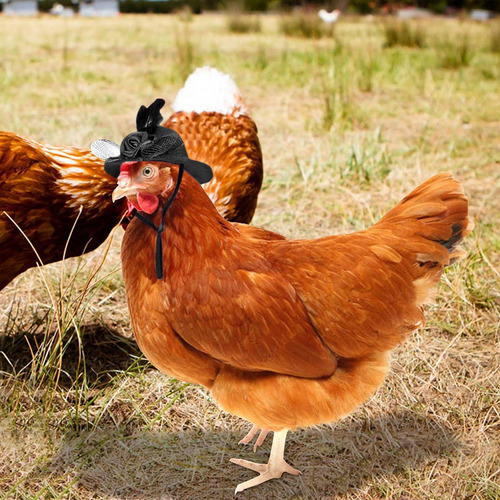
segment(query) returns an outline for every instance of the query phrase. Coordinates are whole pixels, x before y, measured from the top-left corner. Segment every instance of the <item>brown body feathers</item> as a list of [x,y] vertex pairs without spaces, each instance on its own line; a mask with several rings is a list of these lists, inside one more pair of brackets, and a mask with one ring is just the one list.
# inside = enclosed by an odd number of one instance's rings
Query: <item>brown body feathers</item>
[[125,211],[126,206],[124,202],[112,205],[111,194],[116,185],[116,180],[105,173],[102,162],[89,151],[68,147],[53,147],[20,137],[10,132],[0,132],[0,290],[19,274],[39,263],[32,244],[44,265],[68,257],[74,257],[95,249],[106,239],[112,229],[117,225]]
[[[122,248],[123,271],[133,327],[140,348],[159,369],[178,378],[206,385],[223,409],[247,419],[260,427],[277,431],[333,421],[350,412],[375,392],[388,372],[390,351],[423,323],[422,305],[430,299],[444,267],[462,256],[457,245],[471,230],[467,215],[467,200],[459,183],[449,174],[440,174],[430,179],[414,191],[370,229],[353,234],[310,240],[289,241],[274,233],[226,222],[215,210],[200,186],[188,176],[182,183],[178,196],[165,216],[166,229],[163,236],[165,279],[157,281],[154,268],[154,232],[140,221],[134,219],[124,238]],[[166,170],[175,182],[177,166]],[[169,193],[160,195],[160,207]],[[158,213],[153,217],[156,224],[160,222]]]
[[250,223],[254,214],[263,177],[263,166],[261,149],[256,125],[250,116],[237,113],[224,114],[213,112],[176,112],[163,125],[177,131],[184,141],[189,157],[206,163],[212,167],[214,175],[213,179],[203,187],[219,212],[226,220],[243,223]]

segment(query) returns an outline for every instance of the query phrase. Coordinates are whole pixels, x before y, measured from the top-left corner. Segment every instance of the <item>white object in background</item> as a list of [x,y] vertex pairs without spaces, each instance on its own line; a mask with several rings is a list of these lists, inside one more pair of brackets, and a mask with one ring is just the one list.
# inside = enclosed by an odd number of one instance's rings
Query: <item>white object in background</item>
[[81,2],[79,8],[79,14],[84,17],[114,17],[119,15],[119,4],[118,0],[94,0],[89,2]]
[[326,23],[330,24],[335,23],[340,15],[341,11],[337,9],[336,9],[331,12],[326,11],[325,9],[321,9],[318,13],[318,16]]
[[38,15],[38,6],[36,0],[12,0],[11,2],[3,4],[3,11],[4,15],[9,16],[34,16]]
[[55,3],[49,12],[52,15],[62,17],[74,17],[74,10],[71,8],[64,7],[63,5],[59,3]]
[[490,19],[494,16],[493,12],[483,9],[472,9],[470,13],[470,16],[472,20],[481,21],[486,21]]
[[401,19],[425,18],[433,16],[432,12],[426,9],[416,8],[402,8],[397,11],[397,17]]

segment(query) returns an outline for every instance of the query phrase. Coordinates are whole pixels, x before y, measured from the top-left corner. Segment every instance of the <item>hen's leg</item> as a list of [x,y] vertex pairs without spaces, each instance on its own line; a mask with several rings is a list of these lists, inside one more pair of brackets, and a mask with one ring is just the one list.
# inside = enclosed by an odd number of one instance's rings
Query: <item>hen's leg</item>
[[[274,433],[273,441],[269,459],[267,464],[259,464],[241,459],[231,458],[231,462],[258,472],[260,475],[240,484],[236,487],[235,493],[237,493],[275,478],[280,478],[284,472],[296,475],[300,474],[301,472],[291,467],[284,459],[284,450],[286,437],[288,430],[286,429]],[[255,430],[254,435],[258,431]]]
[[259,429],[256,425],[253,425],[252,429],[240,440],[238,444],[246,444],[250,443],[259,430],[261,431],[253,447],[253,451],[256,452],[257,448],[262,445],[266,437],[270,430],[265,429]]

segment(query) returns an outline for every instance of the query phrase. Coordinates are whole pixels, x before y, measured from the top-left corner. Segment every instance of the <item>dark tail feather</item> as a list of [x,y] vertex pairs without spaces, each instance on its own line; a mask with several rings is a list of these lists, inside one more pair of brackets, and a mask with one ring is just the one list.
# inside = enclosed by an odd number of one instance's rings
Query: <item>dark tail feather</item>
[[433,300],[435,287],[441,276],[443,268],[462,259],[467,253],[458,246],[474,227],[468,216],[468,200],[459,182],[453,178],[452,173],[442,173],[431,178],[415,189],[373,226],[374,231],[382,231],[386,236],[397,238],[393,244],[399,253],[414,264],[412,268],[414,277],[415,295],[415,303],[418,307]]
[[380,220],[375,227],[384,227],[388,223],[393,231],[403,238],[407,250],[416,254],[416,260],[422,265],[426,264],[443,267],[451,264],[464,257],[465,253],[459,246],[462,241],[473,229],[473,224],[468,215],[468,200],[459,182],[453,178],[452,173],[443,173],[432,177],[414,190]]

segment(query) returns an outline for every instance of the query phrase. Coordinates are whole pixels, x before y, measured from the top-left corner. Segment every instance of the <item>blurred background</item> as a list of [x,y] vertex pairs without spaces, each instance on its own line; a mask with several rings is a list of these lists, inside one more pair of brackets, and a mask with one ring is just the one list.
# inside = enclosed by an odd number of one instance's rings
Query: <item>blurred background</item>
[[193,13],[228,9],[252,12],[286,11],[297,8],[311,10],[323,8],[327,11],[337,9],[346,14],[395,14],[404,18],[429,16],[433,14],[443,14],[449,16],[463,16],[469,14],[473,19],[485,20],[494,16],[500,9],[500,0],[404,0],[392,2],[381,0],[329,0],[325,2],[310,2],[302,0],[80,0],[14,0],[1,0],[0,9],[9,14],[24,14],[35,11],[48,12],[58,15],[71,15],[71,13],[79,13],[84,16],[93,15],[103,16],[119,13],[171,13],[183,7],[189,7]]

